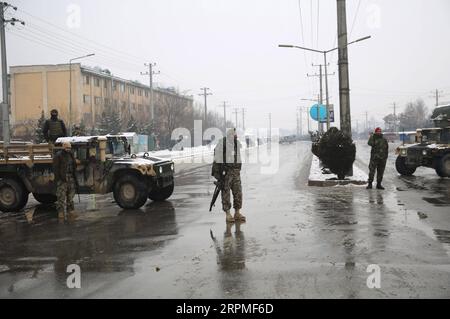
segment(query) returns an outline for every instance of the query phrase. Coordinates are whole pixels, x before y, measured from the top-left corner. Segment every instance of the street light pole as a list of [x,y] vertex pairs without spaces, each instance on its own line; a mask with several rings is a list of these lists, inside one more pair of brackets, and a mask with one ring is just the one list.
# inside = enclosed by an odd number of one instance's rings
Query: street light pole
[[69,60],[69,136],[72,136],[72,61],[73,61],[77,60],[96,55],[93,53],[91,54],[90,54],[74,58]]

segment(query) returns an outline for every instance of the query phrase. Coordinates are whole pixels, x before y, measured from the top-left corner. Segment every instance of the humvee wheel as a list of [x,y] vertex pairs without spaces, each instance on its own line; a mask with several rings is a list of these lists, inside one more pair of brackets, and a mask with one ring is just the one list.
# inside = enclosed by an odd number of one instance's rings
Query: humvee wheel
[[57,200],[57,199],[56,195],[50,194],[43,194],[33,193],[33,197],[39,202],[43,204],[52,204],[56,202]]
[[411,167],[406,165],[405,160],[405,158],[401,156],[398,156],[396,160],[395,166],[398,173],[404,176],[409,176],[413,175],[416,170],[416,167]]
[[124,175],[117,180],[115,184],[113,192],[114,198],[116,202],[121,208],[128,209],[137,209],[143,206],[147,200],[148,189],[143,181],[134,175]]
[[436,173],[441,177],[450,177],[450,154],[447,154],[443,156],[437,165],[436,169]]
[[14,179],[7,178],[0,181],[0,210],[4,212],[15,212],[19,211],[24,208],[27,203],[28,199],[28,192],[22,184],[22,183]]
[[148,196],[149,198],[150,199],[154,201],[163,201],[170,197],[172,194],[174,190],[174,184],[161,188],[156,188],[151,190]]

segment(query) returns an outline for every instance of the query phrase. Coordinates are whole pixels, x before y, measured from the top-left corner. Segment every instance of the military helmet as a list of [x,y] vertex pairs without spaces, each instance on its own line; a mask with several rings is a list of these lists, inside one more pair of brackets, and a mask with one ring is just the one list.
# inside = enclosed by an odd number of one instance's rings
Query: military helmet
[[53,114],[58,115],[58,110],[56,109],[52,109],[50,113],[53,115]]

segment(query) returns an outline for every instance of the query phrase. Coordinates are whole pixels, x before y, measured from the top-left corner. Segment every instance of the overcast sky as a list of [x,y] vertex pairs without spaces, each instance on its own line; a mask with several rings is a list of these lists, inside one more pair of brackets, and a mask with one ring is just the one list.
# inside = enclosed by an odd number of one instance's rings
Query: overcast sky
[[[7,27],[8,65],[67,63],[70,58],[93,52],[97,55],[82,62],[87,65],[109,68],[115,75],[148,83],[147,79],[140,75],[144,62],[155,62],[162,74],[155,76],[155,81],[167,86],[175,86],[187,94],[195,94],[195,99],[202,103],[199,88],[208,86],[214,95],[209,98],[209,107],[218,111],[222,101],[227,101],[231,107],[245,107],[247,111],[246,124],[250,127],[268,127],[268,112],[272,113],[273,127],[296,128],[295,112],[297,107],[311,105],[300,98],[312,98],[318,94],[319,84],[318,78],[308,78],[305,74],[319,71],[310,64],[323,62],[322,56],[293,49],[277,48],[278,44],[294,44],[321,49],[329,49],[337,45],[336,0],[135,0],[127,1],[105,0],[75,1],[57,0],[9,0],[20,9],[16,13],[8,12],[28,23],[25,27]],[[442,101],[450,101],[450,0],[347,0],[347,13],[349,41],[369,35],[372,39],[349,46],[349,59],[352,118],[362,127],[366,110],[370,116],[379,120],[392,110],[392,103],[396,102],[401,112],[407,102],[422,96],[431,110],[435,104],[430,92],[438,88],[446,93]],[[338,76],[330,76],[330,100],[338,110]],[[337,72],[337,53],[330,56],[329,72]]]

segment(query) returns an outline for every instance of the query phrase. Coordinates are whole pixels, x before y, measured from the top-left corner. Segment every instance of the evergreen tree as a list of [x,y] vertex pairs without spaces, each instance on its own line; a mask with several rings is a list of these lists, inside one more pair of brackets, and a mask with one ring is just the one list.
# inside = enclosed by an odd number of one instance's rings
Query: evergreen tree
[[138,133],[139,131],[137,123],[133,116],[131,116],[127,124],[126,129],[127,132],[134,132]]
[[37,123],[35,139],[35,143],[37,144],[46,142],[45,141],[45,139],[43,131],[46,120],[45,116],[44,115],[44,111],[41,112],[41,116],[39,119]]

